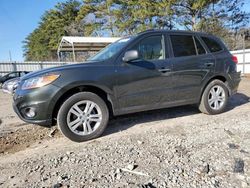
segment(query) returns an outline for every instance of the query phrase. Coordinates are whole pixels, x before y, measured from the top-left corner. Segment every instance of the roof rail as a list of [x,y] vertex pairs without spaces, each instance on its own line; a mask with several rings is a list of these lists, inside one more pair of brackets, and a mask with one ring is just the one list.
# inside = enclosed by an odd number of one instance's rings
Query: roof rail
[[152,31],[156,31],[156,29],[150,29],[137,33],[140,34],[146,33]]

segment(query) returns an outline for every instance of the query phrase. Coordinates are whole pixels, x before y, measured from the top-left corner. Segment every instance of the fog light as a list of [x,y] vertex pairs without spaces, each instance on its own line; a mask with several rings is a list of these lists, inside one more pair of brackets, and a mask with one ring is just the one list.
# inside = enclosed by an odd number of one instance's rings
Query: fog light
[[25,110],[25,114],[27,117],[32,118],[36,115],[35,110],[34,108],[26,108]]

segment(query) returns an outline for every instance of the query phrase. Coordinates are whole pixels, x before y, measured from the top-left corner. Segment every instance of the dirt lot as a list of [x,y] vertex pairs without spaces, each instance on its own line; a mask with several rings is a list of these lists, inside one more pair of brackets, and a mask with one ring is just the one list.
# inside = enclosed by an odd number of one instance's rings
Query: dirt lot
[[250,79],[244,78],[241,83],[238,94],[231,98],[227,112],[214,116],[203,115],[193,106],[189,106],[153,111],[119,117],[111,121],[104,135],[100,138],[80,144],[74,143],[61,136],[56,129],[48,129],[27,124],[18,119],[11,108],[11,96],[1,93],[0,94],[0,187],[139,187],[143,188],[154,187],[221,187],[225,188],[236,187],[250,187],[250,105],[249,101],[250,91]]

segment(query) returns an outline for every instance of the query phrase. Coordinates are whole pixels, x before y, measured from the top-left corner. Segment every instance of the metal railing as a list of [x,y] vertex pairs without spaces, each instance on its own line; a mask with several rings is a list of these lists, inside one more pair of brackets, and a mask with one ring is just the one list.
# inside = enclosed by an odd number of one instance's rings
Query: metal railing
[[3,75],[10,72],[15,71],[34,71],[43,69],[48,68],[65,65],[68,64],[73,64],[73,62],[0,62],[0,75]]
[[[65,65],[68,64],[73,64],[76,62],[9,62],[5,61],[7,62],[0,62],[0,76],[13,71],[34,71],[52,67]],[[250,49],[245,49],[247,50],[243,50],[231,51],[231,53],[236,56],[237,56],[239,62],[237,65],[238,72],[239,71],[241,71],[243,75],[246,74],[250,74]]]
[[238,58],[237,70],[242,72],[243,76],[245,74],[250,74],[250,49],[247,49],[243,50],[232,51],[230,52]]

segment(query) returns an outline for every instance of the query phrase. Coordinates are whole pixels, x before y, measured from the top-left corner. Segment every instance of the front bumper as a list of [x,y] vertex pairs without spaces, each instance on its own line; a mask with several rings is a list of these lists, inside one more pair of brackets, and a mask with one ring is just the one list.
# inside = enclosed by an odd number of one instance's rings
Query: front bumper
[[[51,84],[52,85],[48,85],[41,88],[28,90],[21,90],[18,88],[15,93],[13,99],[13,108],[17,115],[24,121],[28,123],[42,125],[40,126],[52,127],[53,111],[56,102],[55,98],[60,89],[60,88]],[[34,109],[35,113],[35,117],[28,117],[25,110],[29,109],[30,108]]]
[[23,117],[14,103],[13,104],[13,108],[15,112],[18,116],[19,118],[25,122],[33,124],[35,124],[46,127],[51,127],[52,123],[52,119],[42,120],[28,119]]

